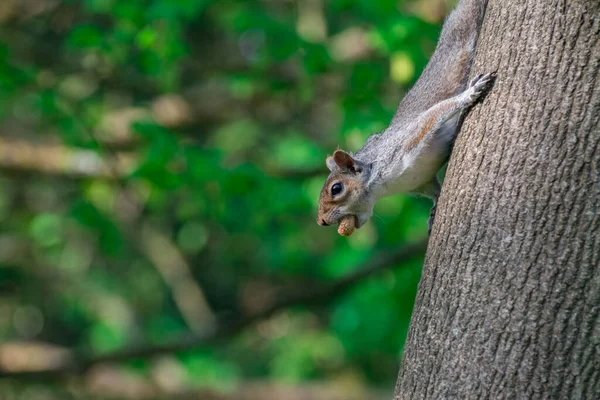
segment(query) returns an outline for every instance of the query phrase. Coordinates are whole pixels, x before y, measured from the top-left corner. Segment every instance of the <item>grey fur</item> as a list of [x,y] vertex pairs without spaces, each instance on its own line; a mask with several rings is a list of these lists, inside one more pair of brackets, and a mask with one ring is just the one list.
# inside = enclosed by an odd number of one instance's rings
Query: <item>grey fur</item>
[[[430,230],[432,224],[440,188],[435,174],[447,160],[452,144],[460,128],[461,115],[493,84],[494,74],[480,75],[467,84],[479,32],[488,0],[461,0],[445,21],[438,44],[427,66],[413,87],[402,100],[389,127],[382,132],[369,137],[363,147],[355,154],[348,153],[357,169],[350,169],[336,164],[329,159],[327,164],[331,172],[321,192],[319,215],[316,220],[322,225],[334,224],[347,214],[356,216],[360,228],[371,216],[375,202],[381,197],[398,193],[409,193],[430,197],[434,202],[429,223]],[[358,183],[359,191],[338,201],[329,193],[328,187],[333,181],[342,179]]]
[[[413,121],[417,120],[421,114],[439,102],[450,98],[465,90],[473,58],[480,25],[484,16],[487,0],[461,0],[457,6],[445,21],[437,46],[428,64],[415,84],[401,101],[390,125],[385,131],[371,136],[356,154],[356,158],[360,160],[375,160],[381,148],[389,146],[395,147],[403,144],[411,133],[406,131],[406,127]],[[461,64],[461,58],[466,54],[468,60],[466,69]],[[458,80],[448,78],[455,78],[461,76]]]
[[[363,166],[361,173],[353,178],[359,180],[365,194],[353,198],[354,204],[340,204],[340,209],[328,214],[329,221],[355,211],[361,227],[370,216],[374,203],[380,197],[403,192],[426,196],[434,201],[430,222],[431,226],[440,189],[436,176],[437,171],[447,160],[453,142],[458,132],[461,116],[493,83],[494,74],[480,75],[467,85],[479,31],[484,16],[487,0],[462,0],[445,21],[437,47],[422,75],[400,103],[391,124],[383,132],[371,136],[360,150],[352,157],[357,165]],[[341,174],[334,166],[328,182],[336,174]]]

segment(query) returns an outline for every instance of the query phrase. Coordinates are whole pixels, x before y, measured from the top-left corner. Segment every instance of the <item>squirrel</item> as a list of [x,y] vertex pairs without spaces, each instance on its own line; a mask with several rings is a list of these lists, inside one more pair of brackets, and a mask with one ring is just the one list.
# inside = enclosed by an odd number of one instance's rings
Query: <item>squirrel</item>
[[496,72],[478,75],[467,84],[480,28],[488,0],[461,0],[444,23],[437,46],[428,64],[415,84],[402,100],[388,128],[382,132],[370,136],[362,148],[354,154],[338,149],[325,160],[330,173],[321,191],[318,206],[317,223],[324,226],[340,223],[340,234],[347,236],[353,232],[353,226],[347,227],[348,218],[354,217],[354,227],[361,228],[372,215],[374,205],[379,198],[399,193],[405,193],[424,196],[433,200],[427,231],[431,233],[441,187],[436,175],[438,171],[448,159],[453,142],[458,133],[463,114],[492,86],[496,76]]

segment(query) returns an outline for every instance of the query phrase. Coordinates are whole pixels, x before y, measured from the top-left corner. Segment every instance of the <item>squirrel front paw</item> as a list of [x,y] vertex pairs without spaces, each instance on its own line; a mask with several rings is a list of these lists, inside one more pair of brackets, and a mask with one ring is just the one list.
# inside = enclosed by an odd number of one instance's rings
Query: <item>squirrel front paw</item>
[[467,90],[469,104],[474,104],[485,92],[491,88],[496,78],[497,74],[496,72],[491,72],[493,73],[481,74],[474,77],[469,84],[469,88]]

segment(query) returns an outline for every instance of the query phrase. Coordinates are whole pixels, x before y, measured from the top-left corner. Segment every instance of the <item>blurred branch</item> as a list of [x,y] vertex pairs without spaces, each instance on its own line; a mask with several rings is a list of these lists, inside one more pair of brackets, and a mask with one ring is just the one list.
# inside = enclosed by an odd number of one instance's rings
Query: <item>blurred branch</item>
[[[108,150],[109,157],[103,157],[100,151],[83,149],[48,143],[35,143],[31,141],[0,137],[0,169],[15,171],[35,172],[46,175],[63,176],[70,178],[96,178],[114,180],[119,180],[123,179],[134,170],[138,161],[134,152],[118,152],[112,149]],[[266,175],[279,178],[296,179],[305,179],[327,173],[325,166],[312,169],[287,169],[269,165],[261,166]]]
[[60,5],[60,1],[54,0],[23,1],[13,0],[3,0],[0,4],[0,23],[6,23],[12,20],[18,20],[19,22],[45,14],[52,12]]
[[[175,304],[188,328],[197,335],[213,330],[216,319],[209,305],[203,290],[193,276],[192,268],[184,256],[170,238],[150,222],[142,220],[144,202],[138,188],[128,188],[123,182],[119,182],[121,191],[115,210],[120,229],[133,244],[137,247],[140,252],[154,267],[171,293]],[[111,151],[112,156],[116,157],[115,151]]]
[[9,371],[3,366],[4,370],[0,372],[0,377],[5,377],[25,379],[54,379],[70,375],[80,375],[86,372],[90,367],[102,363],[119,362],[133,359],[146,358],[162,354],[171,353],[193,349],[215,343],[231,337],[257,322],[270,317],[282,309],[294,306],[317,306],[328,302],[345,292],[372,275],[397,266],[424,253],[427,245],[427,239],[418,242],[406,245],[395,251],[382,254],[360,267],[355,271],[327,285],[318,288],[310,289],[302,288],[298,292],[282,291],[271,304],[256,312],[239,318],[233,321],[222,321],[215,325],[214,329],[201,335],[190,335],[162,345],[139,347],[98,356],[83,356],[73,357],[73,361],[53,369],[33,371]]
[[123,177],[132,171],[135,161],[133,154],[119,153],[109,161],[103,159],[99,151],[74,148],[70,148],[62,145],[43,143],[34,143],[29,141],[4,138],[0,137],[0,169],[27,171],[52,175],[63,175],[80,178],[100,178],[111,179]]
[[152,263],[172,292],[173,298],[181,314],[189,328],[196,334],[200,334],[206,331],[211,331],[215,322],[215,317],[200,286],[196,282],[192,274],[191,268],[179,250],[168,237],[147,223],[142,225],[139,236],[139,246],[146,256]]
[[[212,400],[344,400],[390,400],[392,391],[372,388],[341,378],[336,379],[325,382],[314,382],[298,384],[279,384],[267,381],[256,380],[237,382],[234,390],[216,392],[209,390],[191,390],[180,393],[173,393],[157,394],[157,390],[149,383],[144,384],[134,379],[123,379],[124,371],[103,372],[108,377],[100,377],[108,381],[101,384],[92,383],[93,390],[89,390],[90,394],[97,396],[105,396],[109,394],[119,399],[152,400],[166,399],[173,400],[189,400],[193,399]],[[133,394],[131,388],[135,385],[136,389]],[[130,395],[124,397],[129,391]]]

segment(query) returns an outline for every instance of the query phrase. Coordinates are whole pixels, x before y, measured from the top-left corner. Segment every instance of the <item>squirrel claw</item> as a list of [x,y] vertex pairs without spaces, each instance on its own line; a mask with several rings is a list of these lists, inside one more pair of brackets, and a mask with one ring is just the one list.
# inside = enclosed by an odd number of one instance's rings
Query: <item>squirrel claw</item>
[[483,76],[483,74],[477,74],[469,83],[469,87],[475,86],[475,85]]
[[469,102],[473,103],[480,98],[483,94],[485,92],[491,88],[497,76],[497,72],[495,71],[490,73],[484,74],[479,74],[472,79],[469,84]]

